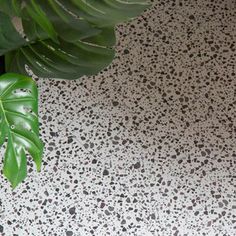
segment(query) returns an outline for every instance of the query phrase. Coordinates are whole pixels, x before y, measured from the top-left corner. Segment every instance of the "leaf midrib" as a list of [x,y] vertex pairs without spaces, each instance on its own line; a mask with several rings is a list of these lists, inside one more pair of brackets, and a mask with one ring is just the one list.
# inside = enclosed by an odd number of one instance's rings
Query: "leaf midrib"
[[[9,138],[8,142],[11,141],[11,142],[13,141],[13,137],[10,127],[9,129],[10,125],[5,114],[3,104],[1,98],[0,100],[0,106],[1,112],[4,117],[4,122],[6,122],[8,128],[7,131],[8,129],[8,134]],[[16,162],[18,165],[19,168],[19,164],[16,158],[17,155],[15,151],[15,148],[13,148],[14,158],[15,156]]]

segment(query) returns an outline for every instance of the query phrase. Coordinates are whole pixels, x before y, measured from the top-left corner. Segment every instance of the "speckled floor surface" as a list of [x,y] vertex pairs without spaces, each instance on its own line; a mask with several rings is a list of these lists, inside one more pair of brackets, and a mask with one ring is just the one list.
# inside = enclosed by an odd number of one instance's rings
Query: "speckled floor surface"
[[232,236],[236,235],[236,61],[236,2],[232,0],[172,1],[156,0],[151,8],[138,19],[117,29],[118,41],[116,58],[112,65],[97,76],[83,79],[79,81],[55,81],[44,79],[38,81],[41,97],[40,107],[42,138],[45,144],[44,166],[41,173],[37,175],[31,161],[29,167],[29,178],[13,192],[4,178],[0,178],[0,235],[13,236],[108,236]]

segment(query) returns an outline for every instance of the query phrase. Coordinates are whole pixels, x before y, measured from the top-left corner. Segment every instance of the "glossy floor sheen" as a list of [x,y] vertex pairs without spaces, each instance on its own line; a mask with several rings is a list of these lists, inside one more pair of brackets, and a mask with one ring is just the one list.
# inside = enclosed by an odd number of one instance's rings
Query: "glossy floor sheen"
[[118,27],[117,57],[111,66],[97,76],[74,81],[57,81],[42,79],[38,81],[41,97],[40,108],[42,137],[45,144],[45,151],[43,169],[40,175],[36,173],[30,161],[29,176],[25,182],[13,192],[6,181],[1,178],[0,195],[1,199],[0,218],[0,235],[7,236],[91,236],[203,236],[236,236],[236,67],[236,4],[234,0],[165,1],[156,0],[151,9],[138,19],[128,24]]

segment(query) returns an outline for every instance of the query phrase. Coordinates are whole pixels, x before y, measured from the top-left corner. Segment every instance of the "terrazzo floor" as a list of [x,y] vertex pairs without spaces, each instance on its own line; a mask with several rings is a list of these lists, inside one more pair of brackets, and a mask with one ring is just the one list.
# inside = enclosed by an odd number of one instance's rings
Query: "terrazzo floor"
[[41,132],[45,147],[45,152],[42,172],[38,175],[30,160],[29,165],[29,178],[13,192],[4,178],[0,177],[0,235],[7,236],[169,236],[236,236],[236,62],[236,0],[155,0],[152,7],[137,19],[127,24],[120,25],[117,29],[117,55],[112,65],[96,76],[74,81],[39,79]]

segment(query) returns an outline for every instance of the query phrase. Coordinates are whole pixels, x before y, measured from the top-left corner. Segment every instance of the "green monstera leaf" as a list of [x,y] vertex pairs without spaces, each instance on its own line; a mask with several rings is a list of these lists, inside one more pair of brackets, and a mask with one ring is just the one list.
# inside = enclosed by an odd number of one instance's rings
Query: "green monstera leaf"
[[6,54],[6,71],[27,74],[25,64],[37,75],[42,77],[72,79],[76,79],[84,75],[92,75],[97,73],[110,64],[114,56],[115,51],[113,47],[116,43],[115,32],[115,27],[118,23],[129,20],[138,15],[148,7],[147,0],[46,0],[0,0],[0,55]]
[[[1,146],[7,139],[7,146],[4,161],[4,166],[3,173],[9,180],[14,188],[26,177],[27,171],[27,165],[26,155],[30,154],[33,158],[38,170],[40,170],[43,146],[39,138],[37,110],[37,88],[33,80],[23,75],[28,75],[28,68],[32,70],[37,76],[50,78],[73,79],[77,79],[84,75],[94,75],[110,64],[114,56],[115,52],[114,47],[116,43],[115,30],[116,25],[120,23],[131,19],[138,15],[148,7],[147,0],[0,0],[0,56],[5,55],[5,70],[10,73],[0,77],[0,142]],[[21,73],[22,76],[13,73]]]
[[27,174],[27,163],[26,154],[28,153],[32,156],[39,172],[41,166],[43,145],[39,138],[38,107],[38,98],[37,87],[34,81],[30,78],[16,74],[11,73],[0,76],[0,145],[2,145],[7,138],[7,144],[4,161],[3,173],[11,183],[14,189],[18,184],[24,180]]

